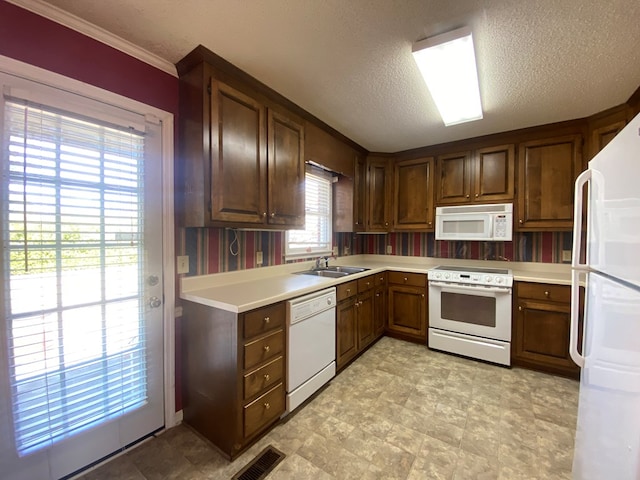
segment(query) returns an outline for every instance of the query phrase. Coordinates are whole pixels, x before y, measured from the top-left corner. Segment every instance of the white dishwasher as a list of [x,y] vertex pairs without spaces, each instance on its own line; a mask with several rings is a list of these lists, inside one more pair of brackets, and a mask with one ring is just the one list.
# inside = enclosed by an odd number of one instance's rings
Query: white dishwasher
[[287,344],[287,397],[286,414],[294,410],[322,386],[335,376],[336,366],[335,360],[336,324],[336,289],[334,287],[288,301],[287,306],[288,337]]

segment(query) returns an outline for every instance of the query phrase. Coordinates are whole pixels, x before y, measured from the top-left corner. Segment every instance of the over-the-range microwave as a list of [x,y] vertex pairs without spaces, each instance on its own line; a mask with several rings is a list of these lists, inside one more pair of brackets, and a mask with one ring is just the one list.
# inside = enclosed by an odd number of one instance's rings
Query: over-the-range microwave
[[440,207],[436,207],[436,231],[435,236],[436,240],[494,241],[511,241],[513,228],[513,204],[490,204]]

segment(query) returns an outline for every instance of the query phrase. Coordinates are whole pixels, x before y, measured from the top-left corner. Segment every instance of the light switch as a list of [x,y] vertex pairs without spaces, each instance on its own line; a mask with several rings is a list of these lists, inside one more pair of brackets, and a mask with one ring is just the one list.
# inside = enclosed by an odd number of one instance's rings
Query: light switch
[[189,273],[189,256],[184,255],[186,256],[178,256],[177,259],[177,274],[184,274]]
[[393,254],[393,249],[392,245],[387,245],[386,248],[386,253],[389,254]]
[[256,251],[256,265],[258,265],[259,266],[263,264],[263,252],[261,251]]

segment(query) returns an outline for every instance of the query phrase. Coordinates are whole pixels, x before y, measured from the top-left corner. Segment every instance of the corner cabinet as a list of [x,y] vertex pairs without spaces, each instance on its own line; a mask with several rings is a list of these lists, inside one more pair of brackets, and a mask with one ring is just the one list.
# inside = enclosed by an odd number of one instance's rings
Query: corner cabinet
[[184,421],[210,441],[231,460],[256,441],[271,426],[277,422],[285,410],[285,385],[286,351],[285,304],[281,302],[241,314],[226,311],[191,302],[185,301],[183,307],[183,365]]
[[519,159],[519,167],[517,220],[515,222],[515,229],[524,231],[529,230],[570,230],[573,226],[574,188],[575,180],[583,168],[582,149],[582,135],[569,135],[558,137],[525,142],[518,145]]
[[228,74],[219,72],[203,61],[180,75],[180,127],[179,149],[180,153],[177,189],[182,226],[230,226],[279,229],[298,228],[304,225],[304,122],[298,117]]
[[393,222],[391,216],[391,198],[392,194],[391,179],[392,174],[390,160],[385,157],[368,157],[366,165],[367,170],[366,181],[366,202],[367,206],[366,215],[366,232],[387,232],[393,230]]
[[434,231],[434,209],[433,200],[434,178],[434,161],[433,157],[417,159],[399,161],[394,164],[394,199],[393,206],[394,214],[393,219],[395,231]]
[[571,359],[569,353],[570,318],[571,312],[570,300],[571,286],[522,282],[516,282],[515,287],[512,350],[512,364],[550,373],[558,374],[575,378],[579,377],[580,369]]
[[488,147],[475,150],[438,156],[436,178],[437,192],[436,205],[449,205],[475,203],[509,202],[513,200],[515,189],[515,149],[513,144],[508,144]]

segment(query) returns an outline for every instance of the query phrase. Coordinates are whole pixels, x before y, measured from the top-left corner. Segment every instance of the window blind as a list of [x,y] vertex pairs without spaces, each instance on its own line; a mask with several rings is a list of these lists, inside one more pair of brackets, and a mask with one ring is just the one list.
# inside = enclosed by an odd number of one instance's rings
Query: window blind
[[18,454],[23,455],[50,445],[54,442],[142,405],[146,399],[146,365],[140,278],[139,272],[142,267],[143,183],[144,135],[135,130],[89,120],[66,112],[16,99],[6,99],[4,112],[5,178],[3,213],[4,236],[9,247],[5,252],[5,284],[8,288],[5,312],[14,443]]
[[287,233],[286,256],[304,256],[320,254],[329,254],[332,250],[332,192],[330,176],[319,173],[313,173],[307,172],[305,176],[305,230],[289,230]]

